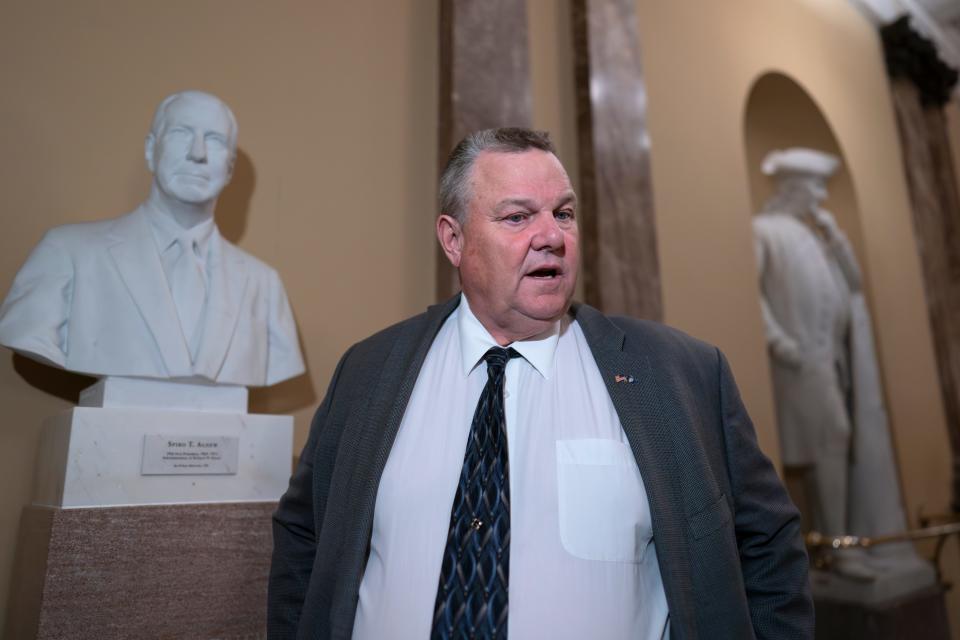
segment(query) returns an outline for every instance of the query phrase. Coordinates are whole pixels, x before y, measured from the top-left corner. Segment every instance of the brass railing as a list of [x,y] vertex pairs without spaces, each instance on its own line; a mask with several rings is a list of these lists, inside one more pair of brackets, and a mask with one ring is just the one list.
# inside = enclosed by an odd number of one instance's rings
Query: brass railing
[[939,580],[941,574],[939,564],[941,553],[945,542],[948,537],[955,534],[960,535],[960,514],[939,514],[919,517],[921,528],[880,536],[858,536],[854,535],[826,536],[816,531],[809,532],[805,538],[806,546],[821,557],[816,560],[817,567],[829,563],[823,557],[823,551],[834,550],[839,551],[856,548],[866,549],[885,544],[935,538],[937,539],[933,560]]

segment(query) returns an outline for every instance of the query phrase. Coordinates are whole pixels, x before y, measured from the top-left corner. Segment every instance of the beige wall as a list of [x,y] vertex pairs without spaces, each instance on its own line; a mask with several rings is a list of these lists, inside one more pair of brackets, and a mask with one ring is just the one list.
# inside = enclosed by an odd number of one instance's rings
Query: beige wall
[[[308,421],[340,353],[352,342],[431,303],[435,254],[432,235],[437,109],[437,0],[395,0],[373,3],[287,1],[277,3],[173,0],[149,5],[108,0],[81,3],[42,1],[6,3],[0,23],[0,140],[6,152],[0,162],[0,187],[5,199],[4,233],[0,235],[0,291],[5,292],[30,247],[54,224],[114,216],[133,208],[149,187],[140,145],[156,102],[169,91],[193,86],[218,93],[233,106],[240,123],[241,154],[235,181],[225,194],[217,217],[226,235],[280,270],[290,294],[308,360],[309,376],[254,395],[253,409],[296,415],[296,448],[305,440]],[[948,475],[943,424],[899,157],[878,47],[872,29],[842,3],[810,0],[735,0],[719,3],[637,0],[649,94],[655,195],[667,321],[721,346],[728,354],[766,451],[777,457],[772,400],[759,314],[749,227],[751,205],[742,121],[749,87],[765,70],[780,70],[801,82],[822,108],[844,151],[861,213],[862,258],[872,280],[880,349],[910,511],[944,509]],[[53,386],[46,374],[0,353],[0,399],[7,411],[0,429],[0,464],[6,473],[0,500],[0,604],[6,601],[20,507],[29,502],[40,420],[70,404],[38,386]],[[528,0],[535,125],[554,130],[561,156],[575,176],[576,144],[568,0]],[[76,382],[56,379],[57,386],[77,388]]]
[[[169,91],[198,87],[219,94],[233,107],[240,124],[240,155],[235,183],[225,193],[217,216],[226,235],[280,270],[296,314],[309,366],[309,377],[254,396],[254,408],[296,415],[296,450],[304,443],[310,414],[323,392],[338,357],[351,343],[432,303],[435,253],[432,232],[437,110],[437,2],[420,0],[394,0],[374,3],[320,2],[198,2],[186,0],[147,3],[106,0],[90,2],[5,2],[0,25],[0,144],[5,151],[0,163],[4,231],[0,235],[0,290],[5,294],[16,270],[45,229],[62,223],[108,217],[130,211],[146,193],[150,179],[143,165],[142,142],[156,103]],[[33,387],[13,367],[9,351],[0,352],[0,400],[6,411],[0,430],[0,467],[4,472],[0,500],[0,603],[6,603],[20,509],[30,501],[34,457],[41,420],[69,404]]]
[[[728,354],[765,448],[774,445],[772,400],[762,335],[749,224],[752,207],[743,126],[744,110],[751,85],[767,71],[780,71],[805,87],[830,124],[844,154],[860,213],[861,259],[870,281],[880,361],[889,396],[888,404],[909,514],[914,522],[918,511],[943,512],[949,503],[949,448],[937,381],[919,264],[915,249],[896,129],[878,39],[872,27],[848,3],[823,0],[738,0],[720,3],[637,0],[648,85],[655,196],[667,321],[720,345]],[[960,576],[955,544],[949,544],[946,579],[955,583]],[[952,611],[960,612],[957,593],[950,593]],[[953,621],[960,634],[960,618]]]

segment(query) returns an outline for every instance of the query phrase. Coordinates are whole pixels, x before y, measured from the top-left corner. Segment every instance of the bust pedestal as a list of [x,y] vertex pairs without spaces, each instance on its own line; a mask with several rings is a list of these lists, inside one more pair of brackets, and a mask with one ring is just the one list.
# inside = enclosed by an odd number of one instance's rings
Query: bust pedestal
[[34,504],[23,510],[5,638],[258,637],[265,634],[266,590],[272,542],[270,517],[288,482],[292,457],[292,417],[246,414],[246,389],[158,381],[107,378],[83,393],[81,405],[45,421],[39,449]]

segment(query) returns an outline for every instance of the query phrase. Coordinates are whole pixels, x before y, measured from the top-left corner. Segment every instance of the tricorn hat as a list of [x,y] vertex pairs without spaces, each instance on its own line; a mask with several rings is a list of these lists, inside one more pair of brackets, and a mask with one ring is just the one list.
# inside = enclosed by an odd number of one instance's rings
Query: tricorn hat
[[786,174],[807,174],[826,178],[832,176],[839,166],[839,158],[831,154],[807,148],[795,147],[787,149],[770,151],[764,159],[761,168],[763,174],[772,176]]

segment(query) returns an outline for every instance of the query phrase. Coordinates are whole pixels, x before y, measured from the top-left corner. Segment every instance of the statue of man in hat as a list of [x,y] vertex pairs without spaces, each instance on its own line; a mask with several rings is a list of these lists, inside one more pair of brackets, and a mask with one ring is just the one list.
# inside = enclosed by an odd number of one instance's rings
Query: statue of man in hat
[[[803,147],[770,152],[763,162],[762,171],[775,179],[777,190],[753,221],[756,254],[760,277],[762,311],[771,362],[783,464],[801,472],[812,512],[805,515],[814,529],[828,536],[846,535],[875,536],[903,531],[906,527],[872,335],[871,322],[862,291],[860,269],[849,242],[831,213],[821,207],[828,194],[827,181],[840,167],[837,156]],[[843,551],[832,556],[835,571],[853,579],[870,581],[888,573],[897,565],[921,563],[910,545],[894,545],[868,553]]]

